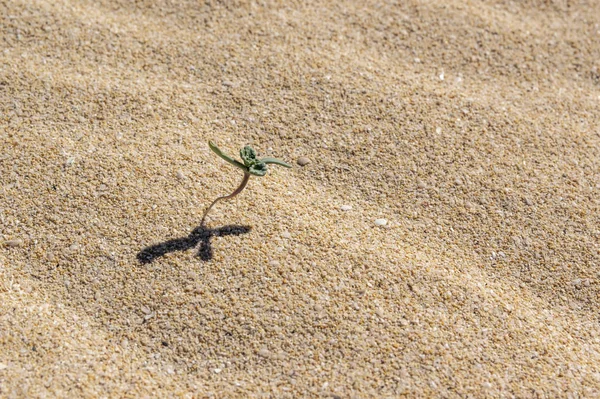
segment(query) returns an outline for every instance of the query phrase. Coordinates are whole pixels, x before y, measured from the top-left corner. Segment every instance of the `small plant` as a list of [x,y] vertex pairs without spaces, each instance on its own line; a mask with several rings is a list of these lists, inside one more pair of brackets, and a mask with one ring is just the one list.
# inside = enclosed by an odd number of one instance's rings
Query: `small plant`
[[248,146],[246,146],[240,150],[240,156],[244,162],[242,163],[232,158],[225,154],[210,140],[208,144],[211,150],[227,162],[239,168],[245,173],[242,181],[238,188],[232,193],[228,195],[220,197],[214,200],[204,213],[201,223],[202,227],[206,217],[210,210],[218,201],[233,198],[243,191],[247,184],[251,175],[260,176],[264,176],[267,172],[267,164],[274,164],[289,168],[293,167],[292,166],[280,160],[269,157],[261,159],[257,159],[255,150]]

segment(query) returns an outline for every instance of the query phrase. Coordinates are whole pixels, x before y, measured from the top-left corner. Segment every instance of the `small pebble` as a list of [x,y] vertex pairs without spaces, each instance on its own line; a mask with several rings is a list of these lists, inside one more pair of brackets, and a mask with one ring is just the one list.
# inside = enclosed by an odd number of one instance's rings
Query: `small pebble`
[[176,177],[180,180],[185,180],[185,176],[183,172],[182,171],[178,171],[176,174]]
[[342,211],[348,211],[352,209],[352,206],[350,205],[342,205],[341,208]]
[[23,241],[19,239],[13,239],[15,240],[10,240],[6,242],[6,244],[7,246],[12,248],[19,247],[22,245],[23,245]]
[[267,349],[265,348],[263,348],[258,351],[258,355],[262,357],[267,358],[271,356],[271,352]]
[[287,239],[291,238],[291,233],[290,233],[286,231],[282,233],[282,237]]
[[309,158],[305,157],[301,157],[297,159],[297,164],[301,166],[305,166],[311,163],[311,160]]
[[378,226],[383,226],[387,225],[387,220],[382,218],[381,219],[377,219],[375,220],[375,224]]
[[280,266],[280,262],[276,260],[273,260],[269,262],[269,265],[272,267],[276,267]]

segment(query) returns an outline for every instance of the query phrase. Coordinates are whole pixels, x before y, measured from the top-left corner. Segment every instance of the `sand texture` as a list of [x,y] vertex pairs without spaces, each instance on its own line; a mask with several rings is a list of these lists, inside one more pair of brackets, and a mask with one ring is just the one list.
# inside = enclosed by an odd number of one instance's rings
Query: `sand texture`
[[[0,2],[0,398],[427,398],[600,398],[600,1],[382,1],[8,0]],[[203,228],[199,223],[209,202],[236,189],[243,174],[210,151],[208,139],[232,156],[249,143],[261,156],[272,156],[293,164],[292,170],[272,165],[266,177],[252,177],[246,189],[233,200],[216,204]]]

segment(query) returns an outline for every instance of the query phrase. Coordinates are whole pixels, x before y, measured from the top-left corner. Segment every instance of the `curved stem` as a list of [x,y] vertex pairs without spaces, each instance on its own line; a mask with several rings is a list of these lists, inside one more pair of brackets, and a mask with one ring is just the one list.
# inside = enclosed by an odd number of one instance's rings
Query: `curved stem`
[[205,219],[207,215],[211,209],[218,201],[226,199],[230,199],[236,196],[237,195],[244,189],[248,182],[251,175],[249,173],[245,172],[244,173],[244,177],[241,183],[237,189],[232,193],[228,195],[220,197],[214,200],[211,204],[207,209],[204,214],[201,222],[201,226],[204,226]]

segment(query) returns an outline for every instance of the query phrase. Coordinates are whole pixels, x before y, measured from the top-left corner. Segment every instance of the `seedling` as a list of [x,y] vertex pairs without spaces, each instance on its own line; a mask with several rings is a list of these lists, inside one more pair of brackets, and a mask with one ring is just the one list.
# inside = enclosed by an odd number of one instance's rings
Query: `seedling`
[[228,195],[220,197],[214,200],[204,213],[201,223],[202,227],[206,217],[210,210],[218,201],[233,198],[243,191],[252,175],[263,177],[267,172],[267,164],[274,164],[289,168],[293,167],[292,166],[280,160],[270,157],[259,159],[256,156],[256,151],[249,146],[246,146],[240,150],[240,156],[244,162],[242,163],[232,158],[225,154],[210,140],[208,144],[211,150],[224,160],[240,169],[244,172],[244,176],[242,182],[234,192]]

